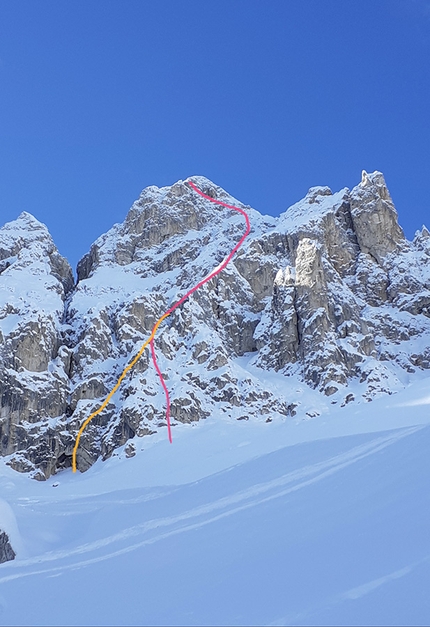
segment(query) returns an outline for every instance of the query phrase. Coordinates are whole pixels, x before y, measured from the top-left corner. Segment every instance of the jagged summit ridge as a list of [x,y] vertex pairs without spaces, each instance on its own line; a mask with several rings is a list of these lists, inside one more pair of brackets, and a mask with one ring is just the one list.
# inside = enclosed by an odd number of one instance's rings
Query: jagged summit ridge
[[[159,362],[171,394],[174,425],[210,417],[264,421],[297,419],[322,413],[327,403],[344,404],[353,400],[367,399],[402,388],[413,377],[423,376],[430,365],[430,238],[425,226],[410,243],[405,238],[382,173],[364,174],[358,186],[333,193],[325,186],[312,187],[304,198],[275,219],[248,208],[205,177],[190,177],[208,195],[247,210],[253,231],[227,268],[199,290],[162,325],[155,341]],[[1,451],[15,469],[32,471],[39,479],[70,465],[72,446],[80,425],[100,404],[151,331],[153,324],[178,298],[220,264],[245,231],[242,216],[196,195],[185,180],[163,188],[147,187],[135,202],[124,220],[98,239],[78,265],[78,283],[71,290],[52,263],[56,254],[48,233],[27,247],[29,258],[21,299],[28,306],[31,275],[39,276],[41,257],[45,257],[40,300],[33,303],[31,327],[7,295],[0,312],[0,367],[3,377],[0,429]],[[164,395],[145,354],[102,414],[93,420],[82,436],[77,466],[84,471],[100,456],[105,458],[128,440],[164,428]],[[32,352],[42,345],[44,358],[35,364],[21,356],[29,336],[33,338]],[[20,280],[18,258],[0,276],[1,285]],[[59,291],[46,320],[46,299],[53,289]],[[0,231],[0,242],[17,240],[9,237],[10,225]],[[303,400],[303,385],[313,389],[312,403]]]
[[[151,186],[143,190],[139,198],[132,206],[122,224],[117,224],[94,243],[89,253],[79,262],[77,271],[79,280],[86,279],[96,266],[100,265],[117,264],[125,266],[135,262],[141,262],[147,250],[162,246],[170,246],[170,239],[175,237],[175,248],[177,249],[176,241],[181,240],[186,247],[187,234],[191,232],[201,233],[211,224],[213,229],[218,229],[218,222],[225,213],[225,209],[196,196],[195,192],[187,185],[187,181],[179,181],[172,186],[160,188]],[[198,185],[200,189],[212,197],[243,207],[241,202],[232,197],[205,177],[197,176],[191,178]],[[251,220],[254,231],[265,225],[275,224],[275,220],[268,216],[264,217],[249,207],[245,208],[251,213]],[[243,222],[240,216],[231,215],[229,225],[233,232],[235,223],[239,232]],[[229,246],[220,239],[219,244],[227,250]]]

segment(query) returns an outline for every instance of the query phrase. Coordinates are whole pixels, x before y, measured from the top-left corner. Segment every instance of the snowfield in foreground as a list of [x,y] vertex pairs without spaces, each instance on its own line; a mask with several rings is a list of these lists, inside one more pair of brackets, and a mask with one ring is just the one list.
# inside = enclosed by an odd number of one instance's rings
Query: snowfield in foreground
[[427,378],[394,395],[329,411],[315,419],[301,420],[290,418],[269,423],[233,421],[217,416],[192,425],[178,425],[173,432],[173,446],[168,443],[165,432],[134,440],[137,456],[126,460],[123,448],[106,462],[99,461],[83,475],[66,470],[42,484],[0,465],[0,528],[6,528],[18,558],[0,565],[0,623],[9,625],[240,624],[428,624],[430,613],[430,456],[430,386]]

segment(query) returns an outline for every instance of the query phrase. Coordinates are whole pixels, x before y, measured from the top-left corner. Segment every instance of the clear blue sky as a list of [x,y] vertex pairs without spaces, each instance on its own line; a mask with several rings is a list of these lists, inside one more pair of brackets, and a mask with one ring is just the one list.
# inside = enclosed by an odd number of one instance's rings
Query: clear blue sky
[[324,184],[335,190],[359,183],[362,169],[383,171],[408,238],[425,222],[430,224],[430,0],[160,0],[0,0],[0,223],[13,219],[25,209],[47,224],[62,254],[75,264],[100,234],[124,218],[130,205],[146,185],[168,185],[194,174],[203,174],[261,212],[276,215],[304,196],[310,186]]

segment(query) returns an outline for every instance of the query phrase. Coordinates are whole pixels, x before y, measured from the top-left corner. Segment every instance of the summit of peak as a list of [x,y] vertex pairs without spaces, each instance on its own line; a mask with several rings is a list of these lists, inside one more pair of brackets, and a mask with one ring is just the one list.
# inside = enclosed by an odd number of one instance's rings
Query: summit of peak
[[26,267],[30,264],[40,262],[47,264],[46,272],[50,273],[62,283],[66,292],[71,290],[74,284],[73,273],[67,260],[61,256],[46,225],[35,218],[31,213],[23,211],[16,219],[7,223],[0,228],[0,260],[16,257],[19,261],[14,267]]
[[10,230],[26,228],[26,229],[31,228],[31,230],[43,230],[49,233],[47,226],[43,223],[38,220],[30,213],[26,211],[22,211],[16,219],[6,223],[4,225],[0,230]]
[[0,228],[0,240],[3,248],[10,249],[19,249],[27,247],[32,243],[39,242],[45,242],[50,250],[56,248],[46,225],[37,220],[31,213],[23,211],[16,219],[6,223]]
[[24,220],[30,222],[36,223],[45,226],[30,213],[26,211],[22,211],[19,215],[17,219],[18,220]]
[[327,186],[312,186],[308,191],[306,198],[310,204],[317,201],[318,197],[327,196],[332,196],[333,194],[332,190]]
[[362,170],[362,179],[360,183],[361,187],[364,187],[374,185],[386,187],[386,184],[384,176],[382,172],[376,170],[371,173],[366,172],[366,170]]

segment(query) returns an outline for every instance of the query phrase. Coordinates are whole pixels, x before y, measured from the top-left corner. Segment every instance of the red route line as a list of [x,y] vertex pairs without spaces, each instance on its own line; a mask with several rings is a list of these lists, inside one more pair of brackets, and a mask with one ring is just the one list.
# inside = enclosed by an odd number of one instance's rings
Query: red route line
[[156,360],[154,341],[155,334],[161,322],[186,300],[189,296],[223,270],[251,231],[249,219],[245,211],[240,208],[212,198],[202,192],[190,181],[187,183],[199,194],[203,197],[211,201],[239,212],[245,217],[246,225],[246,232],[239,241],[228,256],[219,267],[189,291],[164,314],[158,319],[153,328],[150,336],[144,343],[135,357],[124,369],[117,382],[98,409],[93,412],[84,422],[79,429],[72,452],[72,468],[75,473],[77,469],[77,453],[81,437],[85,429],[94,417],[102,412],[118,389],[125,376],[138,361],[146,347],[150,344],[152,359],[166,396],[166,413],[169,441],[172,442],[171,426],[170,421],[170,402],[169,393],[162,374]]
[[[211,197],[199,190],[192,181],[187,181],[193,190],[206,199],[210,201],[241,213],[244,217],[246,222],[246,231],[234,248],[220,266],[191,289],[166,312],[162,317],[163,319],[168,316],[188,298],[192,294],[198,289],[222,271],[226,267],[251,231],[250,221],[246,212],[242,209]],[[170,418],[170,399],[168,389],[166,385],[161,371],[157,363],[154,344],[154,332],[156,328],[155,326],[151,336],[150,345],[152,358],[153,362],[166,396],[166,418],[168,430],[168,435],[170,443],[172,443],[172,438]]]

